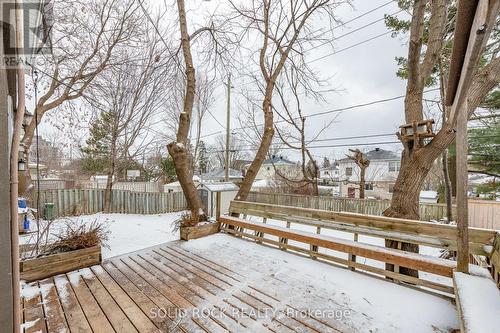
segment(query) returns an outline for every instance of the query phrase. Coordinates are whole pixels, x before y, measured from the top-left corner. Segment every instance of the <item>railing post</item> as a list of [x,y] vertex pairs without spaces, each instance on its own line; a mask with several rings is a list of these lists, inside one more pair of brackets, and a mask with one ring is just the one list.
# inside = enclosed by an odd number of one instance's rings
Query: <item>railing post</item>
[[[318,253],[318,251],[319,249],[317,245],[310,245],[310,249],[311,255],[310,253],[311,258],[315,260],[318,257],[313,253]],[[318,226],[316,229],[316,234],[320,234],[321,232],[321,227]]]

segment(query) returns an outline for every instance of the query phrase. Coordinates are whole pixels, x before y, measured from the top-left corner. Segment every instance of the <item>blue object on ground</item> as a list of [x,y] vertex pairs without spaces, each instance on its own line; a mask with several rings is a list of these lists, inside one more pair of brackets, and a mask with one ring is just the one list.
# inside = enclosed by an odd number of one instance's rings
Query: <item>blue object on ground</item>
[[24,231],[28,231],[30,228],[30,224],[28,219],[26,215],[24,218],[24,220],[23,227]]
[[18,201],[18,207],[21,208],[27,208],[27,206],[26,199],[19,198]]

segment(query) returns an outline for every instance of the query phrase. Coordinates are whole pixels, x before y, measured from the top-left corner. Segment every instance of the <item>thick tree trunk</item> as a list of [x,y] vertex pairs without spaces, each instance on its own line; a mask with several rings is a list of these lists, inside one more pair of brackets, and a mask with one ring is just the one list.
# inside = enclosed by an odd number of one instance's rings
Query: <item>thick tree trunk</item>
[[[174,164],[178,180],[180,184],[187,202],[188,207],[193,214],[197,214],[200,218],[200,220],[206,219],[205,213],[203,209],[203,203],[199,195],[193,180],[191,171],[190,170],[189,159],[188,155],[189,153],[184,145],[174,143],[170,143],[167,147],[169,153],[172,157]],[[195,220],[192,225],[196,225]]]
[[[423,163],[421,160],[406,156],[406,152],[403,152],[403,156],[401,162],[401,169],[399,175],[395,184],[392,198],[391,205],[383,214],[384,216],[401,218],[419,220],[419,200],[420,192],[426,177],[431,167],[431,164]],[[414,252],[418,252],[419,248],[417,244],[401,243],[391,240],[385,241],[387,247]],[[403,274],[418,277],[418,271],[404,267],[400,267],[399,271]],[[394,271],[394,265],[390,264],[386,264],[386,270]]]
[[317,196],[319,195],[318,178],[314,178],[312,182],[313,191],[312,195]]

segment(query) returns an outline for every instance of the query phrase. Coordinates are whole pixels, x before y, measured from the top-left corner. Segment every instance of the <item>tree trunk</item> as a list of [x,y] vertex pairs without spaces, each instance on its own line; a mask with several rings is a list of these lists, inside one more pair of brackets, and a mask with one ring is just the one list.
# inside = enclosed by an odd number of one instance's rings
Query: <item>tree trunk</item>
[[[419,198],[421,189],[425,179],[431,167],[431,164],[426,164],[421,161],[406,155],[406,152],[403,153],[400,172],[396,181],[390,207],[383,212],[383,216],[419,220]],[[405,243],[401,243],[391,240],[385,240],[386,247],[419,253],[419,246],[415,244]],[[418,277],[418,271],[404,267],[400,267],[399,272],[402,274]],[[386,270],[394,271],[394,265],[390,264],[386,264]]]
[[113,181],[114,171],[113,173],[114,166],[112,170],[110,167],[110,169],[107,173],[107,179],[106,186],[104,194],[104,212],[109,213],[111,212],[111,201],[112,191]]
[[[193,214],[200,216],[200,220],[205,219],[205,213],[203,209],[203,203],[198,194],[196,187],[192,178],[192,174],[189,167],[189,157],[187,156],[189,153],[186,148],[182,145],[174,143],[170,143],[167,147],[169,153],[172,157],[178,180],[180,184],[187,202],[188,207]],[[193,221],[192,221],[195,226],[197,222]]]
[[274,83],[271,88],[269,83],[263,103],[264,117],[264,132],[257,152],[255,157],[247,171],[244,179],[236,196],[236,200],[244,201],[247,198],[256,176],[269,150],[274,135],[273,120],[273,113],[271,107],[272,92],[274,88]]
[[447,219],[447,223],[449,223],[454,220],[453,219],[452,202],[452,186],[449,173],[448,162],[448,151],[446,148],[443,152],[442,157],[442,165],[444,185],[445,191],[446,213]]
[[[192,57],[190,45],[190,37],[188,31],[184,0],[177,0],[181,38],[181,44],[185,62],[186,70],[186,91],[184,101],[184,109],[180,116],[176,141],[167,145],[167,149],[173,160],[178,180],[184,193],[188,206],[192,213],[192,217],[198,216],[199,221],[206,220],[206,216],[203,208],[203,204],[198,194],[196,187],[192,178],[191,167],[191,160],[187,145],[187,141],[189,133],[191,117],[194,104],[195,91],[196,85],[195,70]],[[194,226],[198,222],[194,218],[190,220]]]
[[108,169],[106,186],[104,194],[104,210],[107,214],[111,212],[111,201],[113,181],[113,177],[115,172],[116,158],[116,136],[115,134],[111,141],[111,145],[110,150],[111,154],[110,159],[110,165]]
[[366,169],[362,166],[361,165],[360,174],[360,180],[359,184],[360,188],[359,197],[360,199],[364,199],[365,197],[365,177]]

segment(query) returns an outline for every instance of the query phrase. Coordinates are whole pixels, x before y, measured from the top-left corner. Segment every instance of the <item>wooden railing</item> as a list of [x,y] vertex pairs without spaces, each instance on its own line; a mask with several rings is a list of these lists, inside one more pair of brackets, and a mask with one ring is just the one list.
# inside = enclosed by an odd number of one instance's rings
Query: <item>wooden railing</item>
[[[255,192],[251,192],[248,197],[247,201],[289,206],[327,210],[341,212],[341,211],[372,215],[382,215],[383,211],[388,208],[391,200],[357,199],[340,197],[320,196],[307,196],[290,194]],[[484,228],[496,230],[500,230],[500,202],[481,200],[471,200],[469,202],[469,225],[472,227]],[[446,204],[420,203],[420,220],[425,221],[440,220],[446,217]],[[456,212],[456,206],[453,206],[453,211],[454,217]]]
[[[382,241],[380,246],[360,242],[356,243],[358,235],[362,235],[387,240],[392,240],[399,244],[403,242],[453,251],[457,249],[457,230],[455,226],[442,224],[351,213],[287,206],[249,202],[233,201],[230,208],[231,213],[242,214],[244,219],[250,216],[262,218],[261,223],[253,224],[238,224],[229,220],[228,224],[232,223],[241,228],[232,228],[223,224],[221,230],[242,237],[253,239],[260,243],[265,243],[284,249],[341,264],[351,268],[388,277],[392,279],[443,291],[453,294],[451,280],[446,284],[430,280],[425,277],[417,278],[399,274],[398,263],[392,272],[365,259],[371,259],[387,263],[401,262],[406,255],[400,255],[402,251],[385,248]],[[347,253],[347,258],[340,257],[335,253],[325,253],[318,244],[312,242],[307,238],[306,247],[295,244],[289,244],[286,234],[286,230],[298,230],[292,235],[294,240],[306,240],[303,236],[294,234],[305,230],[298,225],[308,226],[309,235],[321,234],[323,230],[335,230],[351,234],[351,240],[346,240],[349,244],[344,244],[344,239],[329,240],[330,247],[325,248]],[[499,237],[495,231],[470,227],[469,231],[470,251],[471,255],[486,256],[492,260],[500,260],[500,255],[492,256],[492,248],[498,246],[494,239]],[[455,267],[455,262],[448,260],[411,253],[407,255],[416,261],[406,267],[434,273],[440,271],[435,267],[442,266],[441,275],[451,278],[451,270]],[[272,234],[266,235],[264,226],[270,223],[270,219],[274,220],[272,224],[286,229],[279,231],[269,229]],[[393,250],[400,259],[387,257],[394,255]],[[361,260],[356,255],[366,258]],[[358,252],[358,247],[364,250]],[[414,266],[418,261],[420,266]],[[224,224],[224,217],[220,220]]]
[[[186,209],[187,205],[185,198],[182,192],[174,193],[149,193],[118,190],[113,190],[111,201],[111,213],[118,213],[141,214],[152,214],[165,213],[179,211]],[[100,189],[66,189],[62,190],[46,190],[40,192],[40,208],[43,209],[45,203],[54,203],[54,217],[68,216],[72,216],[102,212],[104,205],[104,190]],[[32,198],[32,206],[37,207],[36,201],[38,193],[34,192]]]

